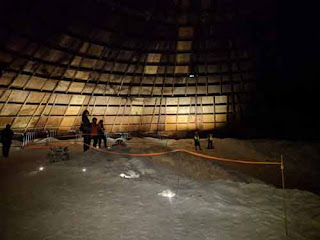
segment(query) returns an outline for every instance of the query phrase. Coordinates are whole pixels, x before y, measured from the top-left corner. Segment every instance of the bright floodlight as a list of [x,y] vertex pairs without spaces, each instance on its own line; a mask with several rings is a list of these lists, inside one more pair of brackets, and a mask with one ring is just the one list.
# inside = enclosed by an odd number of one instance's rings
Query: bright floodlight
[[170,190],[166,190],[160,193],[158,193],[158,195],[169,198],[171,198],[175,196],[175,193]]
[[39,166],[39,171],[43,171],[44,169],[45,168],[41,166],[40,168]]
[[83,167],[82,172],[86,172],[86,168],[84,168]]
[[196,76],[193,74],[189,74],[190,79],[191,78],[194,78]]

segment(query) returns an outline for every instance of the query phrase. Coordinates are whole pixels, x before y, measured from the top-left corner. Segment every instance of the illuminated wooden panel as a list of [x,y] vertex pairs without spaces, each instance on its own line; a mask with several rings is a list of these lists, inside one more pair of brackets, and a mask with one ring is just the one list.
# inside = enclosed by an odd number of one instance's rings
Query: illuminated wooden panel
[[103,115],[105,111],[105,108],[103,107],[95,107],[93,110],[92,114],[95,115]]
[[158,66],[145,66],[144,69],[144,73],[147,74],[156,74],[158,69]]
[[44,105],[40,105],[42,106],[37,106],[37,109],[35,113],[33,114],[36,115],[41,115],[45,107]]
[[189,97],[183,97],[179,98],[179,103],[182,104],[190,104],[191,100],[191,98]]
[[15,118],[15,119],[12,125],[12,128],[17,128],[17,129],[21,128],[25,128],[27,125],[27,124],[30,119],[30,117],[18,117],[20,118]]
[[178,103],[178,98],[167,98],[166,103],[167,101],[167,105],[177,105]]
[[190,123],[186,126],[188,126],[188,130],[195,130],[197,128],[195,123]]
[[86,53],[89,46],[89,43],[88,42],[84,42],[81,47],[79,52],[82,53]]
[[203,106],[202,110],[204,114],[205,113],[213,113],[214,111],[214,106]]
[[206,94],[207,90],[207,87],[205,86],[198,86],[197,91],[198,94]]
[[64,81],[59,81],[58,85],[56,89],[56,91],[67,91],[68,88],[70,84],[70,82]]
[[64,115],[65,111],[66,111],[67,107],[63,106],[54,106],[51,111],[51,115]]
[[141,117],[135,116],[130,116],[129,120],[128,118],[128,123],[133,124],[137,124],[141,122]]
[[95,85],[96,84],[87,83],[82,91],[85,93],[92,93],[94,89]]
[[19,74],[17,78],[16,78],[12,84],[12,86],[16,87],[20,87],[24,86],[27,82],[29,78],[29,76],[21,74]]
[[81,67],[90,68],[94,68],[96,64],[97,59],[96,61],[96,59],[92,59],[84,58],[81,63]]
[[190,51],[192,47],[192,41],[178,41],[177,44],[177,50],[180,51]]
[[70,95],[61,94],[57,94],[55,99],[55,103],[58,104],[65,104],[69,103],[70,100],[72,96]]
[[179,113],[182,114],[180,113],[188,114],[190,111],[190,107],[179,107],[178,109],[178,113]]
[[152,87],[144,87],[140,88],[141,90],[141,94],[147,95],[151,95],[152,91]]
[[30,122],[28,126],[24,126],[30,128],[34,128],[39,119],[39,117],[33,117]]
[[104,124],[110,124],[114,122],[115,116],[106,116],[103,118]]
[[187,123],[189,118],[188,116],[178,116],[178,120],[177,118],[178,123]]
[[166,119],[166,123],[168,124],[172,123],[176,123],[177,119],[176,120],[176,116],[167,116]]
[[177,74],[181,73],[185,73],[185,74],[189,72],[189,66],[175,66],[175,70],[174,73]]
[[52,106],[49,105],[45,107],[42,113],[44,115],[49,115],[49,114],[51,110]]
[[19,113],[19,115],[32,115],[38,107],[37,105],[26,105],[24,106],[23,106]]
[[179,131],[183,131],[188,130],[188,124],[178,124],[177,127],[178,132]]
[[150,123],[151,123],[152,117],[150,116],[146,116],[142,117],[142,122],[143,124]]
[[64,72],[64,77],[67,78],[74,78],[75,74],[76,74],[76,70],[71,69],[67,69],[65,73]]
[[90,72],[89,74],[89,72],[79,71],[78,70],[75,76],[75,78],[80,79],[87,80],[89,77]]
[[[45,98],[47,100],[49,96],[49,94],[48,93],[32,92],[31,92],[28,99],[28,102],[35,103],[40,103],[41,100]],[[44,95],[48,94],[47,95],[47,96]]]
[[154,124],[150,126],[150,131],[156,131],[158,128],[159,127],[155,124]]
[[73,117],[64,117],[62,121],[60,126],[62,127],[71,126],[72,126],[75,120],[75,118]]
[[177,112],[177,107],[167,107],[166,109],[166,113],[169,114],[176,114]]
[[216,117],[216,121],[219,122],[226,122],[227,120],[227,115],[225,114],[217,114]]
[[48,81],[47,79],[42,87],[43,90],[47,90],[50,91],[54,90],[54,89],[58,82],[58,80],[53,80],[49,79]]
[[215,112],[218,113],[223,113],[227,112],[227,106],[225,105],[219,105],[215,106]]
[[175,131],[176,129],[176,124],[166,124],[165,127],[165,131]]
[[195,121],[195,115],[190,115],[188,121],[190,123],[194,123]]
[[203,122],[208,123],[213,123],[214,121],[214,115],[210,114],[212,115],[203,115]]
[[68,108],[65,114],[68,115],[77,115],[79,112],[81,107],[71,106],[69,107]]
[[76,67],[79,66],[80,63],[82,59],[83,58],[79,56],[75,56],[72,61],[71,64],[71,65]]
[[12,124],[11,123],[13,119],[14,118],[8,117],[1,117],[0,120],[0,127],[3,128],[8,124]]
[[[49,117],[46,123],[45,123],[47,127],[55,127],[59,126],[61,119],[61,118],[54,117],[50,117],[50,119]],[[41,125],[43,124],[41,121]]]
[[190,87],[187,87],[187,93],[190,94],[194,94],[196,91],[196,87],[192,86],[188,86]]
[[43,78],[36,77],[32,77],[28,82],[29,83],[25,86],[28,88],[39,89],[43,86],[45,82]]
[[25,101],[29,93],[29,92],[14,90],[13,92],[12,90],[10,97],[9,96],[9,101],[16,102],[21,102],[21,103]]
[[129,125],[128,128],[129,131],[139,131],[139,126],[135,125]]
[[227,103],[227,96],[215,96],[215,103],[218,104],[223,103]]
[[176,54],[176,62],[179,63],[189,63],[190,61],[190,54],[186,54],[188,53],[184,54]]
[[83,89],[85,85],[86,84],[78,82],[75,82],[71,83],[71,85],[69,89],[69,92],[81,92]]
[[161,58],[161,54],[155,53],[149,53],[147,56],[147,62],[150,63],[156,63],[160,62]]
[[204,130],[210,130],[214,129],[214,124],[212,123],[203,123],[202,128]]
[[213,97],[202,97],[202,100],[201,100],[203,104],[213,104]]
[[10,105],[6,105],[1,111],[0,115],[4,116],[5,115],[9,115],[7,116],[13,115],[17,115],[18,112],[21,106],[20,104],[8,104]]

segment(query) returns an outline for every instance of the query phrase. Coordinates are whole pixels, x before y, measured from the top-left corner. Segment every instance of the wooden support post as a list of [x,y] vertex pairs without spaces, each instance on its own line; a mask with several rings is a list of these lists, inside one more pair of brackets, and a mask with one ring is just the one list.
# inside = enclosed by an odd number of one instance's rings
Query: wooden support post
[[284,166],[284,161],[282,153],[281,155],[281,170],[282,182],[283,198],[283,202],[284,218],[284,222],[285,228],[286,238],[288,238],[288,230],[287,215],[286,198],[285,187],[285,183]]

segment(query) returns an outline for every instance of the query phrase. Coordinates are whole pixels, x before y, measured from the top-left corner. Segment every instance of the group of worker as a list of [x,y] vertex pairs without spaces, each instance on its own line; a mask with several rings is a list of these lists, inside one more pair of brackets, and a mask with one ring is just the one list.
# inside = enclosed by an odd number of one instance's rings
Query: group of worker
[[[198,132],[195,132],[194,137],[195,150],[198,150],[199,147],[199,150],[203,150],[201,148],[200,142],[200,138]],[[213,134],[211,133],[209,133],[207,139],[208,140],[208,144],[207,148],[209,149],[213,149]]]
[[[97,118],[94,117],[90,123],[88,116],[89,116],[89,111],[85,110],[82,115],[82,121],[80,129],[82,131],[84,139],[84,143],[83,148],[86,152],[90,147],[92,138],[93,140],[93,148],[101,148],[101,144],[103,139],[105,149],[107,146],[107,140],[105,134],[105,130],[103,120],[100,120],[97,124]],[[2,157],[8,157],[11,144],[13,136],[13,132],[10,128],[12,127],[9,123],[5,129],[1,131],[1,141],[3,146],[2,149]],[[201,150],[200,139],[198,132],[195,132],[194,136],[194,140],[195,150]],[[209,133],[207,138],[208,142],[207,149],[213,149],[213,134]]]
[[92,138],[93,140],[93,147],[96,148],[101,148],[102,139],[104,143],[104,147],[107,148],[107,140],[105,134],[105,130],[103,122],[103,120],[100,120],[97,124],[97,118],[94,117],[90,123],[88,116],[89,116],[89,111],[85,110],[82,115],[82,122],[80,128],[83,134],[84,140],[83,150],[86,151],[90,148]]

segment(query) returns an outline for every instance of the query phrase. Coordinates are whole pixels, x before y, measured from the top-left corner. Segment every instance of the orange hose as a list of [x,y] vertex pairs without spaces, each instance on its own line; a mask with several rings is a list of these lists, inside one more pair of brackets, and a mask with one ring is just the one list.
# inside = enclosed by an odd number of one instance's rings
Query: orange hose
[[[122,153],[100,149],[99,149],[87,144],[84,145],[86,145],[90,147],[90,148],[100,152],[117,155],[127,156],[140,157],[149,157],[158,156],[171,153],[178,152],[183,152],[196,156],[212,160],[227,162],[231,162],[238,163],[246,164],[267,165],[281,165],[281,162],[271,161],[252,161],[248,160],[230,159],[219,157],[212,156],[199,153],[185,149],[174,149],[169,151],[153,153]],[[47,146],[31,145],[27,146],[28,148],[37,149],[46,149],[51,148],[51,146],[65,146],[69,144],[61,144],[61,142],[57,143],[59,144],[53,144]],[[65,143],[69,143],[71,142],[67,142]]]

